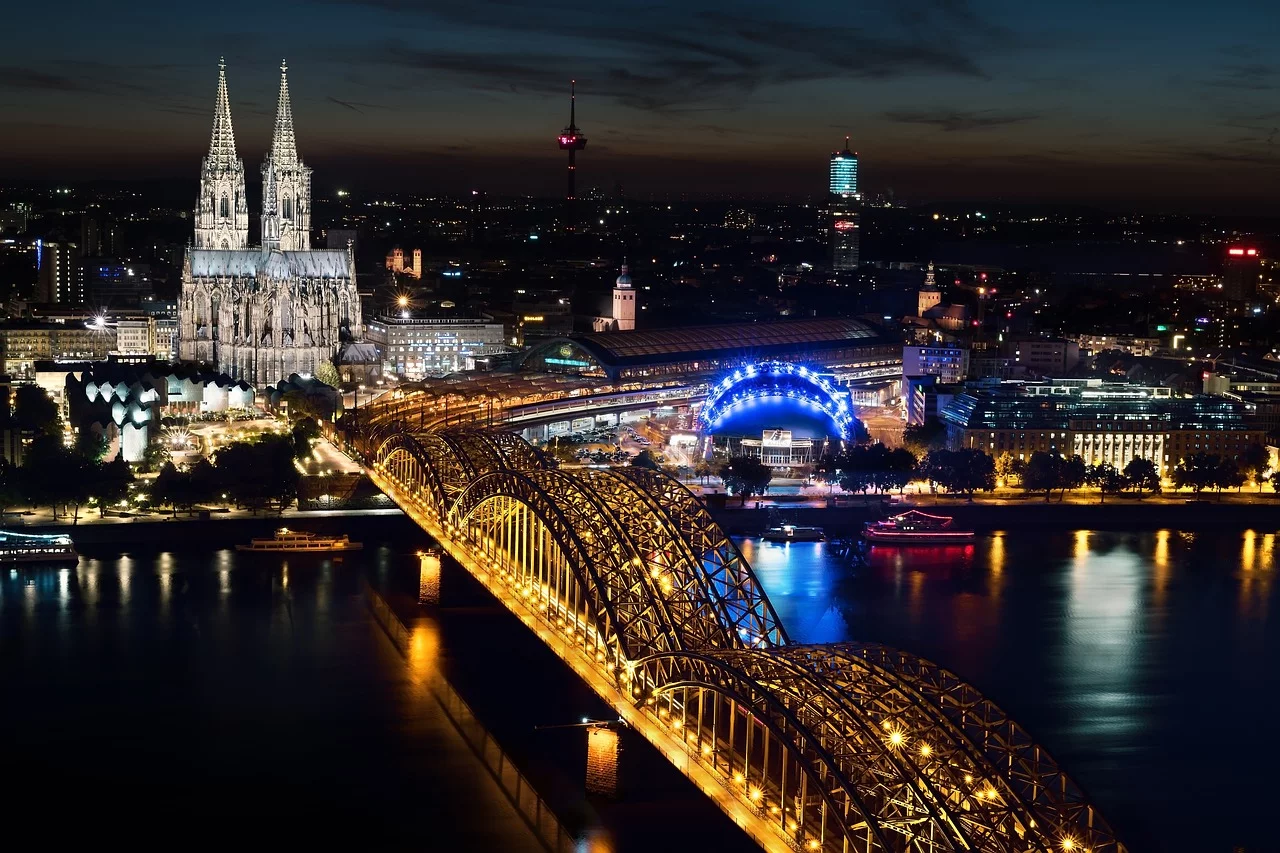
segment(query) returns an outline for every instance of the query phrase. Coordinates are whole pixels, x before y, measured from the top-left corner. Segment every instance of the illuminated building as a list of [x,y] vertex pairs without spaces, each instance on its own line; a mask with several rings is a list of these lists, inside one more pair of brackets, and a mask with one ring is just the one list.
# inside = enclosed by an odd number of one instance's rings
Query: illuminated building
[[474,369],[476,358],[506,352],[504,326],[488,317],[464,317],[451,314],[436,316],[413,315],[406,311],[397,316],[385,316],[372,319],[367,323],[366,340],[376,346],[381,354],[384,373],[411,380]]
[[404,252],[398,245],[386,256],[386,268],[394,273],[404,274],[420,280],[422,273],[422,249],[413,250],[411,266],[406,266]]
[[79,263],[80,254],[78,245],[73,242],[53,242],[37,241],[38,285],[36,295],[36,302],[52,305],[78,306],[84,304],[84,291],[82,273]]
[[588,140],[576,125],[576,81],[571,81],[571,111],[569,124],[561,130],[557,140],[560,150],[568,151],[568,160],[566,202],[567,227],[571,230],[576,224],[573,219],[574,215],[574,202],[576,198],[576,152],[585,149]]
[[10,320],[0,325],[0,353],[2,357],[3,373],[8,376],[29,378],[34,375],[36,362],[47,360],[102,360],[117,346],[115,325],[103,325],[90,328],[84,322],[56,323]]
[[1006,354],[1012,358],[1014,363],[1035,374],[1050,377],[1063,377],[1079,363],[1079,342],[1056,339],[1022,339],[1010,342],[1005,346]]
[[1254,422],[1246,404],[1211,396],[1175,397],[1169,387],[1132,385],[1091,380],[1055,380],[1035,383],[1009,382],[966,389],[941,410],[939,417],[947,426],[952,446],[979,449],[996,456],[1007,453],[1017,459],[1028,459],[1035,451],[1081,456],[1088,465],[1107,463],[1121,470],[1135,457],[1153,461],[1163,476],[1185,457],[1200,451],[1230,458],[1240,455],[1250,444],[1263,441],[1266,433]]
[[522,370],[608,378],[612,381],[697,375],[769,359],[803,362],[820,367],[844,380],[861,378],[901,376],[901,346],[874,325],[855,319],[835,318],[774,321],[744,324],[716,325],[565,336],[548,340],[530,349],[521,363]]
[[[282,65],[273,139],[263,166],[262,246],[247,247],[247,215],[242,219],[230,188],[242,186],[243,167],[236,153],[224,69],[220,66],[213,133],[201,178],[201,192],[196,214],[196,239],[184,263],[179,308],[178,355],[182,360],[207,364],[228,375],[263,388],[295,373],[308,375],[335,356],[341,343],[362,337],[361,307],[355,281],[354,256],[351,250],[310,248],[311,173],[297,153],[286,67]],[[218,198],[217,216],[209,216],[205,200]]]
[[116,325],[116,352],[123,354],[140,354],[153,355],[156,349],[155,330],[155,318],[149,318],[138,320],[119,320]]
[[969,350],[960,346],[933,345],[929,346],[904,346],[903,351],[903,376],[917,376],[930,375],[938,377],[940,382],[948,384],[958,383],[967,376],[969,365]]
[[635,294],[627,265],[624,261],[621,267],[620,274],[616,280],[612,298],[612,310],[613,328],[617,331],[627,331],[634,330],[636,310]]
[[1257,297],[1259,281],[1261,277],[1261,257],[1257,248],[1238,246],[1232,246],[1227,249],[1223,267],[1222,282],[1222,294],[1225,301],[1231,303],[1248,303]]
[[936,283],[933,263],[929,262],[924,283],[918,292],[917,316],[924,317],[928,311],[941,303],[942,299],[942,294]]
[[845,136],[845,150],[831,153],[829,172],[829,192],[831,209],[830,246],[832,269],[838,271],[857,270],[860,259],[860,215],[861,197],[858,191],[858,155],[849,149],[849,137]]

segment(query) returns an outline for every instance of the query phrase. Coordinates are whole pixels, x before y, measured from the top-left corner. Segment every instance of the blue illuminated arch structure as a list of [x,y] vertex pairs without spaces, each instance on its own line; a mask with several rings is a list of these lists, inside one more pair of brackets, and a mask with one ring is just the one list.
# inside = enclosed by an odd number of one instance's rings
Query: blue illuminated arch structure
[[853,439],[855,419],[849,404],[847,391],[832,383],[827,376],[812,368],[790,362],[768,361],[745,365],[724,376],[710,391],[699,416],[705,430],[714,431],[732,416],[741,412],[756,399],[790,399],[814,412],[824,414],[835,428],[835,434],[845,441]]

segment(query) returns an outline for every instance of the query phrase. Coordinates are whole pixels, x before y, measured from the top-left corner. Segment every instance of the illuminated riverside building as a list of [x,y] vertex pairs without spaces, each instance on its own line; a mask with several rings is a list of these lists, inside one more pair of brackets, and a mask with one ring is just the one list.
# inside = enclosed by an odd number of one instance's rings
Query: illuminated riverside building
[[521,363],[522,370],[596,377],[614,382],[663,377],[677,378],[718,371],[754,361],[774,359],[813,364],[836,376],[838,381],[901,375],[902,345],[878,328],[863,321],[842,318],[794,320],[564,336],[546,341],[530,350]]
[[1136,457],[1153,461],[1164,477],[1184,458],[1200,451],[1229,458],[1239,456],[1251,444],[1264,442],[1265,432],[1250,418],[1248,407],[1236,401],[1207,396],[1175,397],[1169,387],[1132,385],[1091,380],[1053,380],[1035,383],[1009,382],[968,388],[941,410],[939,417],[948,427],[949,442],[956,447],[980,449],[994,456],[1009,454],[1016,459],[1027,459],[1036,451],[1082,456],[1087,465],[1108,463],[1121,470]]
[[382,359],[384,372],[404,379],[417,380],[475,368],[475,358],[506,352],[504,326],[488,317],[433,316],[411,315],[406,312],[399,316],[386,316],[368,320],[365,339],[377,347]]
[[857,270],[860,259],[860,211],[861,197],[858,191],[858,155],[849,149],[849,137],[845,136],[845,150],[831,153],[829,172],[829,193],[831,205],[830,247],[832,269],[839,271]]

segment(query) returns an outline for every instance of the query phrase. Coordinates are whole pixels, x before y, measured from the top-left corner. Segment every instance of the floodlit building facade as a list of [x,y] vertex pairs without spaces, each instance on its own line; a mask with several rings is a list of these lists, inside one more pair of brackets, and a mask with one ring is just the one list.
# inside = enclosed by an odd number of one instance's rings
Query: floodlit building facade
[[1234,459],[1250,445],[1265,440],[1265,431],[1252,419],[1248,407],[1237,401],[1211,396],[1175,397],[1169,387],[1131,385],[1091,379],[995,383],[966,389],[941,410],[939,417],[947,426],[951,446],[978,449],[995,456],[1007,453],[1016,459],[1028,459],[1033,452],[1042,451],[1068,456],[1079,455],[1090,465],[1108,463],[1121,470],[1136,457],[1151,460],[1165,476],[1186,457],[1201,451]]
[[475,368],[475,358],[506,352],[504,326],[488,317],[432,316],[415,316],[406,312],[398,316],[379,317],[368,322],[365,340],[377,347],[382,359],[384,374],[410,380],[417,380]]
[[342,342],[362,336],[361,307],[355,281],[354,257],[349,251],[310,248],[311,171],[298,156],[285,66],[282,71],[273,139],[263,167],[262,246],[248,248],[248,218],[244,198],[243,164],[236,152],[224,67],[220,65],[214,124],[209,153],[204,161],[196,213],[195,241],[185,260],[179,309],[178,355],[180,359],[212,365],[216,370],[258,386],[266,386],[294,373],[313,374],[320,364],[333,358]]

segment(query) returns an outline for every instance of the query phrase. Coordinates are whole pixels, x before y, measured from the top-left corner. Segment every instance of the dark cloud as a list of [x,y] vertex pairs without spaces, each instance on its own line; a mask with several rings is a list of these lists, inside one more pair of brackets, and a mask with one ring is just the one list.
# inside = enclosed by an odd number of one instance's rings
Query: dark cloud
[[354,101],[343,100],[331,95],[326,97],[326,101],[343,107],[347,109],[363,114],[367,109],[380,110],[392,109],[383,105]]
[[91,92],[96,90],[85,81],[59,74],[46,73],[31,69],[8,66],[0,66],[0,87],[14,89],[72,92]]
[[1269,91],[1277,88],[1277,81],[1280,75],[1276,67],[1259,63],[1250,63],[1223,66],[1218,76],[1206,81],[1205,85],[1213,87],[1257,91]]
[[882,114],[888,120],[900,123],[926,125],[935,127],[944,132],[951,132],[981,130],[1035,121],[1042,116],[1038,113],[1029,112],[967,111],[950,110],[925,112],[911,111],[889,111]]

